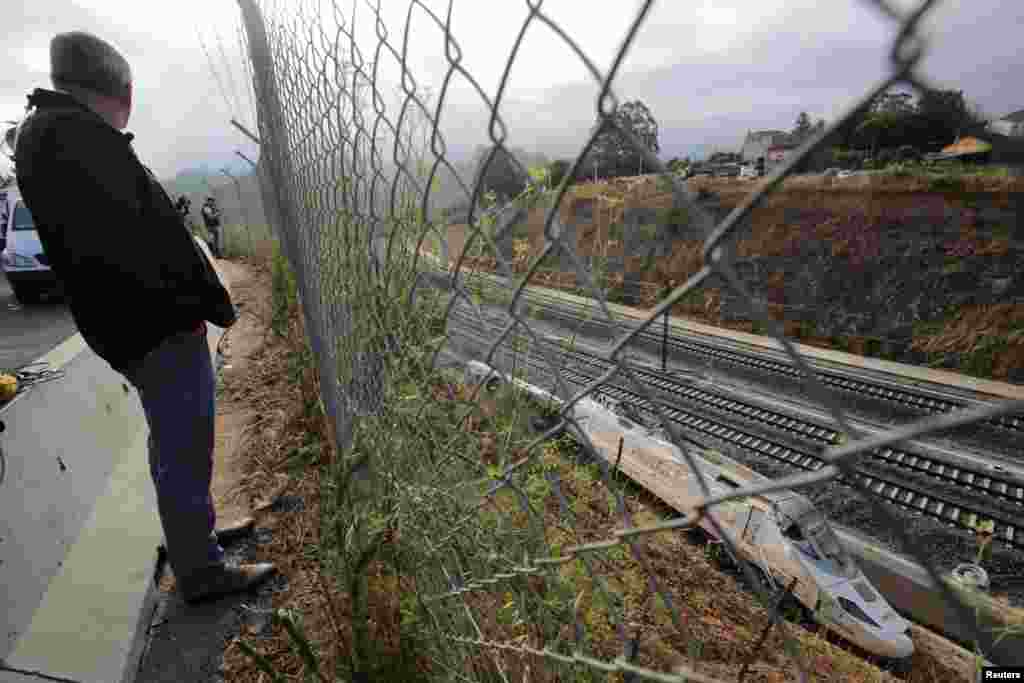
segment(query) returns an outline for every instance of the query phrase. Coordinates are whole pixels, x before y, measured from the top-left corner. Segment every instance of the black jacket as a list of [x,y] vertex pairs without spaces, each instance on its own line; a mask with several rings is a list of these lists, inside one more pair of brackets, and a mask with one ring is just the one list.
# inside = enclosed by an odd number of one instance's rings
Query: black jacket
[[20,127],[15,153],[18,184],[23,200],[32,213],[43,249],[56,276],[62,281],[72,315],[86,343],[116,370],[130,377],[145,356],[171,334],[195,329],[203,320],[227,328],[238,318],[229,294],[219,280],[210,261],[195,242],[170,198],[150,171],[138,160],[131,146],[133,134],[120,132],[68,94],[38,89],[27,97],[34,109]]

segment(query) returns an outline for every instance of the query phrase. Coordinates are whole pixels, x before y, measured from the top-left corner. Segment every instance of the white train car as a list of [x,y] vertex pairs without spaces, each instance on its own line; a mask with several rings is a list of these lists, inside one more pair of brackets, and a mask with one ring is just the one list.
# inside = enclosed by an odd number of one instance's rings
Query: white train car
[[[791,491],[781,491],[730,501],[714,506],[715,517],[739,554],[754,565],[770,585],[786,588],[794,581],[793,596],[823,626],[874,655],[905,660],[915,652],[909,622],[897,613],[869,580],[835,534],[827,519],[806,497]],[[593,446],[608,463],[615,463],[622,442],[621,470],[634,481],[679,511],[691,511],[704,497],[699,481],[676,446],[587,397],[574,406],[575,415]],[[713,495],[771,481],[751,469],[716,452],[703,450],[693,453]],[[486,365],[472,360],[467,368],[471,381],[492,380],[497,376],[506,381],[510,380]],[[511,381],[541,400],[561,402],[541,388],[516,380]],[[714,540],[721,541],[713,525],[705,518],[699,525]]]
[[[771,586],[787,588],[794,580],[793,595],[822,625],[873,654],[898,659],[910,657],[915,650],[910,635],[910,623],[898,614],[870,582],[839,540],[823,514],[805,496],[790,491],[770,493],[726,503],[716,507],[718,521],[729,534],[737,552],[756,566]],[[705,451],[697,454],[698,462],[714,495],[744,486],[768,481],[765,477],[717,453]],[[688,490],[696,502],[701,497],[697,477],[691,476],[692,483]],[[718,537],[713,525],[706,519],[701,522],[702,529],[712,538]]]

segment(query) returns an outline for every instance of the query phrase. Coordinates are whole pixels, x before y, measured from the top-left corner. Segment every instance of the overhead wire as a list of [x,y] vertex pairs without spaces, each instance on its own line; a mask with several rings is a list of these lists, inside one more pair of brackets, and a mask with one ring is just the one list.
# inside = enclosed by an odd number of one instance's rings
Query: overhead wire
[[205,42],[202,37],[201,32],[197,24],[196,29],[197,36],[201,47],[207,59],[209,68],[215,79],[229,115],[233,116],[235,110],[227,96],[226,90],[207,47]]
[[250,130],[255,130],[258,128],[257,119],[257,110],[254,92],[254,79],[248,55],[248,45],[243,28],[239,24],[238,29],[239,46],[242,57],[243,70],[245,78],[244,89],[248,96],[249,103],[250,107],[248,113],[250,117],[247,122]]
[[236,86],[230,59],[228,58],[224,43],[218,30],[214,26],[214,35],[217,41],[217,46],[224,63],[224,68],[232,97],[233,109],[233,114],[237,116],[241,109],[240,99],[238,96],[238,91]]

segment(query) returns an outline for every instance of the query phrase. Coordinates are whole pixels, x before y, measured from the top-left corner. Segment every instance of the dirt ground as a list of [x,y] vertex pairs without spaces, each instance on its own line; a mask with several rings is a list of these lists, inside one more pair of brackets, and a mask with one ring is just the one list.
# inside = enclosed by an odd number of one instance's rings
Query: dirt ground
[[[269,296],[262,283],[252,276],[249,267],[223,260],[221,264],[232,284],[232,296],[236,303],[242,305],[242,314],[236,324],[228,333],[220,349],[226,361],[221,373],[223,389],[219,397],[216,434],[214,479],[212,489],[218,516],[218,525],[227,526],[253,513],[251,502],[244,500],[242,488],[247,476],[246,466],[247,454],[243,446],[250,426],[256,424],[262,416],[245,400],[246,392],[245,387],[253,357],[262,350],[266,331],[258,308]],[[270,492],[267,499],[273,499],[275,492]]]

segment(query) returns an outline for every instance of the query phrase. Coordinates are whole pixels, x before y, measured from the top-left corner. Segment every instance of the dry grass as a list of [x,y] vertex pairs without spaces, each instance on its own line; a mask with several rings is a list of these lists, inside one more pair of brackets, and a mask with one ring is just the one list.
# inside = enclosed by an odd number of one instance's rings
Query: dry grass
[[[935,191],[934,178],[924,174],[899,175],[871,174],[840,178],[817,175],[790,176],[776,189],[777,194],[810,192],[836,194],[902,194]],[[1013,193],[1024,191],[1024,178],[986,173],[968,173],[957,176],[960,183],[957,192]],[[744,196],[767,185],[768,179],[747,180],[724,178],[695,177],[689,180],[691,187],[707,189],[725,198]]]
[[972,373],[999,379],[1006,378],[1012,370],[1022,367],[1024,363],[1024,304],[998,304],[985,306],[979,305],[964,306],[947,321],[924,327],[920,334],[915,335],[913,347],[926,353],[937,354],[959,353],[967,356]]
[[[287,340],[277,340],[270,336],[270,270],[266,259],[248,259],[254,287],[264,292],[246,310],[261,321],[266,341],[250,361],[247,375],[224,385],[226,401],[244,401],[261,417],[250,425],[242,446],[248,457],[246,479],[233,495],[254,511],[258,526],[272,532],[272,540],[260,549],[261,559],[275,562],[288,581],[288,590],[274,596],[274,608],[295,608],[302,614],[304,630],[321,653],[324,674],[331,670],[344,647],[346,628],[343,596],[322,573],[316,560],[308,557],[306,552],[319,542],[320,527],[319,506],[320,467],[313,461],[300,478],[287,476],[288,457],[313,434],[324,443],[322,420],[304,415],[303,405],[315,387],[308,374],[300,384],[289,380],[289,356],[293,346],[302,342],[300,320],[294,317]],[[267,680],[239,648],[238,639],[246,640],[291,680],[303,667],[282,625],[275,622],[270,637],[256,639],[254,633],[246,631],[230,642],[225,650],[223,663],[226,680],[248,683]],[[302,497],[306,508],[296,512],[276,512],[263,506],[283,494]],[[328,448],[322,450],[323,462],[331,457]]]
[[[743,663],[749,659],[768,620],[768,614],[733,575],[722,571],[706,550],[682,533],[666,533],[647,537],[639,544],[646,569],[624,547],[592,556],[595,572],[607,578],[610,589],[624,597],[624,621],[628,635],[639,638],[640,648],[637,664],[657,670],[672,671],[679,663],[727,680],[735,680]],[[575,525],[566,526],[556,498],[550,494],[542,500],[547,541],[556,549],[570,545],[608,540],[615,530],[623,528],[621,517],[610,506],[610,494],[593,467],[577,465],[559,447],[545,446],[538,469],[557,470],[565,498],[572,502],[576,517]],[[803,662],[814,681],[877,681],[897,679],[876,666],[868,655],[853,653],[853,647],[825,632],[787,624],[785,628],[798,640]],[[580,606],[592,655],[609,661],[621,655],[622,642],[609,618],[611,613],[579,561],[561,567],[560,576],[582,594]],[[784,654],[781,633],[775,628],[752,661],[747,681],[794,681],[797,671]],[[916,655],[906,680],[923,682],[962,681],[953,661],[940,652],[928,651]],[[630,485],[625,488],[625,501],[636,526],[655,523],[677,515],[644,491]],[[491,639],[505,641],[521,636],[537,648],[543,644],[527,626],[511,633],[493,617],[480,626]],[[526,665],[531,667],[531,681],[559,680],[544,673],[544,662],[528,656],[516,661],[506,657],[511,680],[520,680]],[[669,611],[649,589],[648,576],[654,575],[679,612],[683,632],[675,628]],[[507,596],[496,594],[473,599],[479,615],[498,615]],[[512,496],[498,496],[495,506],[524,526],[526,521]],[[534,590],[545,591],[553,576],[536,583]],[[568,623],[562,634],[572,632]]]

